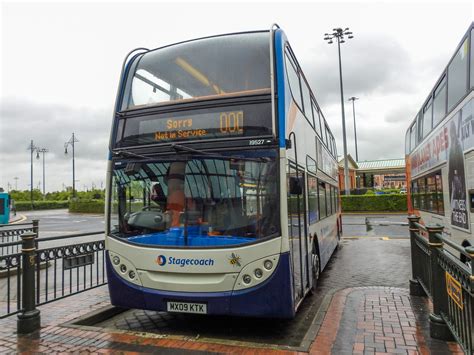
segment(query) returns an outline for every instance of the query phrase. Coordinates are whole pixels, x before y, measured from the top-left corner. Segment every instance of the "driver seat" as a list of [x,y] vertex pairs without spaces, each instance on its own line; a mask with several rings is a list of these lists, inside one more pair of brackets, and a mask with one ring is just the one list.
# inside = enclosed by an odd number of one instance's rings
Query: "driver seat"
[[161,207],[162,211],[165,211],[167,202],[167,198],[160,183],[159,182],[155,184],[154,184],[151,192],[150,199]]

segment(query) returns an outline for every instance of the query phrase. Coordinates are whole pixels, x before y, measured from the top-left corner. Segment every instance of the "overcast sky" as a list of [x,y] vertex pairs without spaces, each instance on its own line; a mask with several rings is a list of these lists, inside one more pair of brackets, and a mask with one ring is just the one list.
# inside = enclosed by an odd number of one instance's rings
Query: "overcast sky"
[[[214,34],[270,28],[276,22],[285,31],[335,136],[339,154],[343,152],[337,47],[323,42],[324,33],[335,27],[349,27],[356,37],[342,45],[342,57],[345,100],[357,95],[356,108],[359,160],[402,158],[404,154],[404,137],[406,129],[451,57],[462,36],[474,18],[472,1],[416,2],[291,2],[185,3],[181,2],[77,3],[25,3],[1,1],[0,186],[6,188],[8,183],[21,189],[30,189],[30,154],[27,148],[32,138],[36,146],[50,149],[46,156],[46,191],[62,190],[63,184],[71,185],[72,175],[71,154],[64,155],[64,145],[74,131],[79,141],[76,145],[76,186],[80,190],[105,183],[106,156],[114,101],[123,58],[132,49],[138,47],[154,48],[180,41]],[[348,138],[348,152],[355,157],[353,133],[352,104],[346,101],[346,123]],[[34,159],[34,187],[43,181],[41,160]]]

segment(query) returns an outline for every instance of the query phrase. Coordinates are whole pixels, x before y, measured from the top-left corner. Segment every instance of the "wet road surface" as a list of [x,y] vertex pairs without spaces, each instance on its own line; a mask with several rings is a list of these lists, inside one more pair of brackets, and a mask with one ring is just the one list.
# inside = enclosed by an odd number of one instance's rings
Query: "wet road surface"
[[408,288],[408,281],[411,275],[410,250],[407,227],[400,224],[406,221],[406,216],[370,216],[369,219],[381,220],[385,222],[400,222],[399,225],[376,226],[371,230],[367,231],[365,223],[366,216],[351,215],[344,218],[343,222],[353,222],[344,226],[344,236],[339,247],[321,276],[316,293],[307,297],[302,304],[295,319],[289,321],[215,316],[190,315],[138,310],[129,310],[94,325],[98,327],[171,335],[175,335],[201,339],[208,338],[214,341],[240,341],[244,338],[246,343],[255,343],[295,347],[300,345],[313,321],[326,295],[331,294],[337,290],[349,287],[372,286],[384,286]]

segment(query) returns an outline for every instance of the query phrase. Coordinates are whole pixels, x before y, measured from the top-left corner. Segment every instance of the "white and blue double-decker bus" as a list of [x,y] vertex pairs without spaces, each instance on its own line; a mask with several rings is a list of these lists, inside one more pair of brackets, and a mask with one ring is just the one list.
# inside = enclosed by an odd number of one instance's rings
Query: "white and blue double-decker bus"
[[337,247],[341,229],[335,141],[283,31],[274,25],[272,30],[221,35],[183,42],[151,50],[141,49],[131,52],[125,60],[118,92],[110,144],[106,212],[106,241],[108,282],[112,304],[122,307],[175,312],[285,318],[293,317],[305,295],[315,287],[319,276]]

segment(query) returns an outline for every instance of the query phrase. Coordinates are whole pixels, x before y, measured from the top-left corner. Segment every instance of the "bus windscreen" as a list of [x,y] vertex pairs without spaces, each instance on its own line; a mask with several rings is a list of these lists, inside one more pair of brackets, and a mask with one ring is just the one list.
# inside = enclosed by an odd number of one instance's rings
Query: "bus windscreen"
[[254,151],[247,151],[246,156],[253,156],[252,161],[235,158],[185,157],[172,157],[156,161],[141,162],[115,161],[113,170],[112,201],[112,234],[139,244],[193,247],[234,245],[252,242],[263,238],[279,235],[279,220],[277,173],[277,162],[274,151],[261,151],[259,159]]
[[150,51],[135,59],[132,64],[120,110],[131,109],[150,105],[165,104],[180,101],[219,97],[234,95],[243,95],[269,93],[271,85],[269,43],[269,32],[257,32],[211,37],[177,44]]

